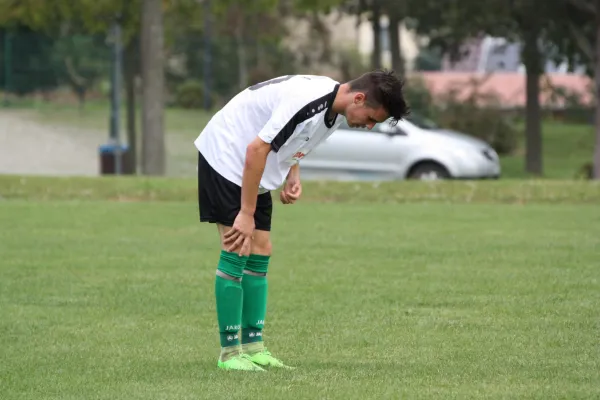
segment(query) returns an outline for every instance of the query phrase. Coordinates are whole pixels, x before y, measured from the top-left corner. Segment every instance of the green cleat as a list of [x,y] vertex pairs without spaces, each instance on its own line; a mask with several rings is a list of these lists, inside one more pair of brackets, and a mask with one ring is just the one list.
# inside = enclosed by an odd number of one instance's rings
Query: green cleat
[[229,370],[252,371],[265,371],[265,370],[251,361],[250,357],[244,354],[242,354],[225,361],[218,360],[218,369]]
[[272,355],[265,347],[265,349],[257,353],[251,355],[247,355],[248,359],[254,363],[262,367],[272,367],[288,369],[295,369],[294,367],[288,366],[278,359],[272,356]]

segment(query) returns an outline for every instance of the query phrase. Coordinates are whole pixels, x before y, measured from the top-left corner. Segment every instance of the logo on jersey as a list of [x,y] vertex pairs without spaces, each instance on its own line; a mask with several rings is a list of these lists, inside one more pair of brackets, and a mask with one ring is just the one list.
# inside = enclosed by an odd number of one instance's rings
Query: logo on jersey
[[305,157],[306,154],[302,152],[298,152],[294,154],[292,158],[295,160],[300,160],[304,157]]

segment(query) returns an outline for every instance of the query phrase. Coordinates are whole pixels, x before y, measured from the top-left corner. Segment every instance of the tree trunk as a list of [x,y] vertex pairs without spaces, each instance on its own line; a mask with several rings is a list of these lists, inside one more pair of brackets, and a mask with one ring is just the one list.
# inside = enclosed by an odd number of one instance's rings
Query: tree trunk
[[381,24],[380,20],[381,14],[381,7],[378,0],[376,0],[372,6],[372,18],[373,42],[373,48],[371,64],[373,69],[381,69],[382,65],[381,58],[382,49],[381,38]]
[[539,99],[540,91],[540,78],[542,71],[542,58],[538,46],[538,30],[534,27],[524,35],[524,61],[526,69],[526,147],[525,168],[526,172],[536,175],[541,175],[543,170],[542,161],[541,111]]
[[244,17],[242,9],[237,9],[237,23],[235,29],[235,35],[237,52],[238,64],[238,79],[240,91],[244,89],[248,86],[248,66],[244,32]]
[[86,97],[86,88],[84,87],[80,87],[78,88],[77,89],[77,95],[79,108],[79,112],[82,113],[85,107]]
[[320,42],[320,53],[317,60],[321,63],[330,63],[332,54],[331,31],[327,24],[323,19],[318,11],[314,10],[311,15],[310,21],[311,25],[312,36],[312,40]]
[[404,63],[401,46],[400,35],[400,24],[403,18],[395,8],[389,12],[389,29],[391,54],[392,68],[397,74],[401,76],[404,75]]
[[595,98],[595,122],[596,140],[593,161],[593,179],[600,180],[600,0],[596,0],[596,28],[595,69],[594,73],[596,97]]
[[126,118],[127,140],[129,150],[127,163],[133,167],[133,174],[137,173],[137,143],[136,120],[136,106],[135,83],[137,72],[137,49],[139,42],[139,37],[133,37],[125,48],[124,57],[124,79],[126,95]]
[[142,149],[142,172],[146,175],[165,175],[164,104],[164,73],[163,50],[164,35],[162,5],[162,0],[143,0],[142,7],[141,66],[143,84],[142,97],[142,134],[143,138]]
[[212,93],[213,59],[212,47],[213,45],[213,22],[211,12],[211,0],[197,0],[203,4],[204,22],[204,28],[203,37],[204,41],[203,54],[203,104],[205,111],[210,111],[212,104]]
[[260,70],[264,70],[268,68],[267,57],[265,49],[265,47],[258,38],[257,40],[256,38],[256,55],[257,63],[256,68]]

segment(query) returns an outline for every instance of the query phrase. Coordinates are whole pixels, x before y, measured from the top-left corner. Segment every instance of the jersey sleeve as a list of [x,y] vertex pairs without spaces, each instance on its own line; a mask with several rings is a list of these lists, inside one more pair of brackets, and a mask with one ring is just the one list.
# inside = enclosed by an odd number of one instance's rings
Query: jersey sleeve
[[303,107],[299,107],[292,102],[284,102],[277,107],[268,121],[258,135],[265,143],[270,143],[273,151],[278,152],[281,147],[296,134],[302,130],[310,116]]

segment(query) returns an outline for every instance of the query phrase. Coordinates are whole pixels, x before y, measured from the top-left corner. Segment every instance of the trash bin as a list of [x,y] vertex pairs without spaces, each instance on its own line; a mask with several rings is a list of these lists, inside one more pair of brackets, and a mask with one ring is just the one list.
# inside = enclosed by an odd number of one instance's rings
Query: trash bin
[[116,172],[116,156],[120,157],[121,174],[135,174],[135,169],[132,161],[131,152],[128,146],[124,145],[118,146],[115,144],[107,144],[99,146],[100,170],[100,175],[114,175]]

